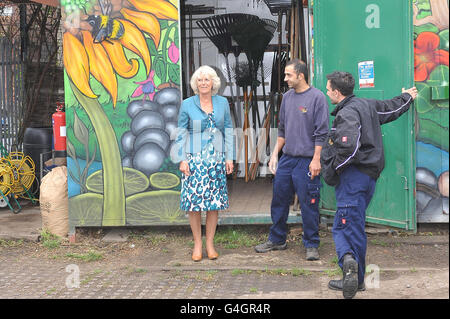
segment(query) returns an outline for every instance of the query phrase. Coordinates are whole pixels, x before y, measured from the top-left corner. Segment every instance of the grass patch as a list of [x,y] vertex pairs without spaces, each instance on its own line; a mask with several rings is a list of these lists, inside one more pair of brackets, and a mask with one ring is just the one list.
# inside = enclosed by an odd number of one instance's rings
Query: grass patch
[[375,239],[371,240],[371,243],[374,245],[382,246],[383,247],[387,247],[389,244],[383,241]]
[[40,235],[40,239],[44,247],[51,249],[59,248],[61,244],[61,238],[58,236],[51,233],[46,230],[43,230]]
[[338,266],[338,264],[339,260],[337,256],[334,256],[330,261],[329,263],[332,265]]
[[47,296],[48,295],[50,295],[56,292],[56,288],[52,288],[46,291]]
[[294,276],[308,276],[312,274],[312,272],[301,268],[299,269],[295,268],[291,270],[291,275]]
[[216,275],[218,271],[216,270],[210,270],[206,271],[205,275],[204,280],[208,281],[213,280],[215,275]]
[[135,273],[144,273],[148,272],[148,270],[144,268],[136,268],[132,271]]
[[307,276],[313,274],[309,271],[304,269],[299,268],[287,269],[267,269],[262,272],[269,275],[288,276],[288,275],[296,277],[299,276]]
[[278,275],[285,276],[289,274],[290,272],[289,270],[283,269],[275,269],[271,270],[267,269],[265,271],[266,274],[273,275]]
[[128,237],[130,241],[141,241],[145,242],[145,243],[153,246],[157,246],[163,243],[167,243],[169,240],[168,236],[165,234],[161,234],[153,233],[148,231],[148,232],[141,233],[137,232],[131,232]]
[[89,262],[95,261],[103,259],[103,255],[100,253],[93,251],[89,251],[89,252],[85,254],[72,253],[68,253],[64,256],[71,258],[79,259],[84,261]]
[[0,247],[8,248],[11,247],[18,247],[23,245],[24,243],[24,241],[22,239],[18,240],[6,240],[0,239]]
[[124,268],[124,272],[128,274],[129,275],[135,274],[144,273],[148,272],[148,270],[144,268],[135,267],[127,266]]
[[312,274],[312,272],[301,268],[285,269],[277,268],[279,269],[270,269],[266,268],[265,270],[253,271],[255,270],[237,269],[233,269],[230,273],[234,276],[251,274],[256,272],[260,275],[266,274],[267,275],[286,276],[290,275],[295,277],[300,276],[308,276]]
[[[206,271],[200,270],[195,271],[197,272],[190,272],[185,274],[184,277],[185,280],[192,279],[194,279],[200,281],[210,281],[214,280],[215,276],[216,275],[218,271],[216,270],[210,270]],[[182,274],[181,270],[179,273],[174,276],[180,275]]]
[[234,229],[230,228],[218,229],[214,239],[214,242],[223,246],[224,248],[233,249],[244,247],[252,247],[258,244],[266,238],[267,234],[262,235],[258,234],[251,233],[245,230],[241,229]]
[[250,274],[254,271],[250,270],[238,269],[233,269],[231,272],[232,275],[235,276],[245,274]]
[[341,274],[343,274],[341,269],[339,268],[333,268],[335,269],[330,269],[324,270],[324,272],[328,277],[341,276],[343,275]]
[[162,235],[156,234],[155,235],[145,236],[145,240],[148,241],[146,242],[154,246],[158,246],[160,244],[165,243],[169,240],[168,239],[166,235]]

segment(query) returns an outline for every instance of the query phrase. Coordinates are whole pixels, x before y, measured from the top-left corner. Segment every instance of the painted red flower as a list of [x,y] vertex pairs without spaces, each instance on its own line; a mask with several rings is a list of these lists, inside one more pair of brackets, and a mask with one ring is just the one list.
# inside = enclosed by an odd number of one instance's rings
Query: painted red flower
[[449,66],[449,52],[444,50],[436,50],[439,46],[440,42],[440,37],[436,34],[432,32],[421,32],[418,36],[414,43],[414,63],[415,71],[414,75],[415,81],[419,82],[427,80],[429,76],[436,66],[443,64]]

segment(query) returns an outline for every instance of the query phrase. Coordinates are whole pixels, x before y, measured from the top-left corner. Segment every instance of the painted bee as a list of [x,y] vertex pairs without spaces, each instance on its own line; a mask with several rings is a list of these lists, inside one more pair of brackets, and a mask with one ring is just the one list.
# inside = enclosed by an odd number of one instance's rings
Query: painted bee
[[112,6],[109,0],[98,0],[100,7],[101,7],[102,15],[90,15],[86,20],[92,27],[92,34],[94,39],[94,43],[99,43],[103,41],[116,40],[120,39],[123,35],[125,30],[123,25],[120,21],[110,17]]

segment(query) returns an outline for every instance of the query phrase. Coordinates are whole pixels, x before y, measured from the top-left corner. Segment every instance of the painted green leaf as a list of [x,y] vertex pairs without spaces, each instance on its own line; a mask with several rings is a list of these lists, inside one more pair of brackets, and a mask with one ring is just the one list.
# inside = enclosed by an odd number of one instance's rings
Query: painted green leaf
[[79,104],[70,88],[69,81],[70,81],[66,71],[64,70],[64,96],[66,111],[70,108],[73,107],[79,106]]
[[155,63],[155,72],[156,74],[160,79],[163,84],[165,81],[165,64],[161,57],[159,55]]
[[168,72],[169,80],[176,84],[179,84],[180,82],[180,66],[177,64],[169,64],[168,67]]
[[439,32],[439,28],[434,25],[430,23],[429,23],[419,26],[414,26],[414,33],[415,37],[419,36],[417,35],[423,32],[430,32],[437,33]]
[[442,30],[439,34],[440,38],[440,44],[439,49],[443,49],[444,50],[449,51],[449,29],[444,29],[446,30]]
[[78,116],[76,111],[74,109],[74,122],[73,126],[74,132],[75,137],[84,145],[87,145],[89,142],[89,131],[85,124],[82,122]]
[[431,9],[430,0],[417,0],[417,8],[420,10],[431,11]]
[[[128,196],[144,191],[148,188],[149,184],[149,180],[146,175],[141,172],[133,168],[123,167],[124,175],[125,195]],[[102,194],[103,192],[103,170],[98,170],[90,175],[87,179],[86,184],[87,189],[92,192]]]
[[448,129],[449,125],[449,123],[448,110],[443,110],[439,108],[434,108],[434,109],[426,113],[422,114],[420,114],[419,119],[419,121],[423,120],[432,121],[436,123],[438,125],[444,128]]
[[100,105],[104,105],[110,102],[111,98],[111,97],[108,92],[102,84],[96,79],[91,75],[90,78],[90,86],[92,90],[98,97],[98,101]]
[[439,148],[448,152],[449,148],[449,136],[448,127],[446,128],[442,126],[437,122],[430,120],[424,119],[419,120],[419,130],[417,133],[417,139],[424,142],[431,144]]
[[166,20],[160,20],[160,26],[161,30],[164,29],[166,29],[168,26],[168,21]]
[[431,102],[431,90],[429,85],[424,83],[419,82],[415,84],[418,91],[418,95],[415,101],[415,103],[416,109],[418,113],[425,113],[429,111],[434,107],[432,103]]
[[179,42],[179,33],[178,28],[175,28],[174,40],[175,44],[178,48],[180,47]]
[[69,198],[69,209],[70,213],[69,218],[72,224],[79,226],[102,226],[103,199],[103,195],[99,194],[89,193],[79,195]]
[[152,39],[147,39],[147,41],[146,41],[148,46],[150,55],[152,56],[156,56],[158,53],[158,51],[154,42]]
[[429,81],[435,81],[441,84],[444,82],[448,85],[449,79],[449,67],[445,65],[439,65],[432,71],[429,77]]
[[75,148],[72,143],[71,143],[68,139],[66,144],[67,146],[67,153],[70,157],[75,158],[76,158],[76,153]]
[[160,191],[154,191],[137,194],[131,196],[126,199],[126,221],[128,225],[164,225],[169,223],[172,224],[187,224],[187,219],[184,212],[180,208],[180,192],[167,190],[162,190]]

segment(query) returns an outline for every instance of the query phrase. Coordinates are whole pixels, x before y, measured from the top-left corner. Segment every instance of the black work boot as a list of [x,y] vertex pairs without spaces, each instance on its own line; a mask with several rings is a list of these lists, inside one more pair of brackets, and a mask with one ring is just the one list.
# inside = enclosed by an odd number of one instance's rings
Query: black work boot
[[[342,291],[343,289],[343,279],[339,280],[330,280],[328,284],[328,288],[334,290],[338,291]],[[365,291],[365,285],[363,281],[362,283],[358,285],[358,287],[357,291]]]
[[343,295],[345,299],[350,299],[354,297],[357,291],[358,287],[358,264],[351,254],[345,254],[343,261],[343,283],[342,287]]
[[306,260],[311,261],[319,260],[320,259],[319,255],[318,248],[312,247],[310,248],[306,248]]
[[287,248],[287,244],[286,242],[282,244],[277,244],[273,243],[269,240],[266,242],[255,246],[255,251],[259,253],[264,253],[273,250],[283,250]]

